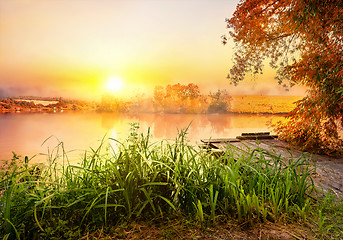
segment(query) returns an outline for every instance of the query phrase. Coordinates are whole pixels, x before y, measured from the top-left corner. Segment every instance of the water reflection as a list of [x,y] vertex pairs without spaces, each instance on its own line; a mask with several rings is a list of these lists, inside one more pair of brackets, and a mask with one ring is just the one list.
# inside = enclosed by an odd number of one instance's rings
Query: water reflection
[[[268,131],[266,124],[269,120],[280,120],[282,116],[264,115],[241,115],[219,114],[202,115],[190,114],[125,114],[103,113],[87,112],[89,113],[75,112],[67,113],[50,113],[6,114],[0,115],[0,159],[8,159],[12,156],[11,152],[14,151],[18,154],[32,156],[36,154],[50,152],[61,140],[64,144],[66,151],[81,149],[72,153],[72,158],[78,158],[83,152],[91,147],[96,148],[104,136],[120,140],[124,139],[128,136],[130,127],[129,123],[136,122],[140,124],[140,132],[146,133],[149,127],[154,140],[167,139],[173,139],[177,136],[178,130],[184,129],[189,125],[188,138],[194,144],[202,138],[235,137],[243,132],[264,131]],[[39,161],[47,157],[39,155],[34,158]],[[54,136],[42,145],[41,144],[50,136]]]
[[[108,113],[101,114],[103,128],[112,129],[122,129],[123,125],[132,122],[139,122],[143,133],[149,127],[154,138],[159,139],[171,139],[175,138],[179,130],[189,127],[188,139],[194,142],[201,138],[234,137],[245,131],[267,131],[269,130],[266,123],[271,120],[276,121],[281,119],[282,117],[278,115],[254,115],[214,114],[204,115],[198,114],[136,114],[116,115]],[[122,130],[120,136],[124,136]]]

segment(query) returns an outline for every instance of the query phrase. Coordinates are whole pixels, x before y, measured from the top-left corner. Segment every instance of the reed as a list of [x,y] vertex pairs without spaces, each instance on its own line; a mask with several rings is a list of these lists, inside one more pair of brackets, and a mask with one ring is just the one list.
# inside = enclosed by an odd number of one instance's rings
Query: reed
[[[189,145],[186,140],[187,130],[181,130],[175,141],[166,141],[151,143],[150,134],[138,134],[138,125],[132,124],[131,133],[123,143],[111,138],[117,147],[106,147],[103,141],[98,148],[85,153],[79,164],[74,165],[69,162],[61,143],[48,156],[49,165],[38,170],[34,166],[27,164],[17,164],[2,171],[0,203],[0,236],[11,239],[19,238],[30,239],[39,236],[43,238],[61,237],[76,238],[87,232],[102,228],[106,230],[121,223],[141,219],[163,219],[182,214],[192,220],[197,221],[203,226],[208,223],[214,224],[218,217],[236,220],[241,223],[250,224],[267,221],[278,221],[302,218],[310,213],[310,200],[307,196],[315,187],[311,179],[313,167],[305,156],[284,161],[277,155],[252,149],[246,154],[238,153],[229,147],[224,155],[216,157],[197,147]],[[320,229],[325,229],[324,223],[326,219],[322,216]],[[57,160],[61,158],[65,160],[60,165]]]

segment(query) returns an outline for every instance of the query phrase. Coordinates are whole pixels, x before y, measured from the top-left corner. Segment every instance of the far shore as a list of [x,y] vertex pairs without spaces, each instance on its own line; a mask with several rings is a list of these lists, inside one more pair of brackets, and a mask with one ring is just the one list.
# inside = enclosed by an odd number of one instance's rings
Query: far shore
[[82,111],[112,112],[129,113],[162,113],[185,114],[251,114],[274,115],[284,115],[289,113],[295,106],[295,102],[301,99],[301,96],[254,95],[233,95],[229,103],[229,107],[225,111],[211,112],[205,111],[207,110],[189,112],[189,110],[183,110],[175,104],[174,110],[166,111],[162,111],[155,108],[153,99],[143,99],[137,103],[133,100],[130,102],[117,102],[109,107],[103,103],[80,101],[82,100],[68,100],[60,98],[35,98],[31,99],[27,97],[11,98],[4,98],[0,99],[0,114],[13,113],[54,113],[59,112]]

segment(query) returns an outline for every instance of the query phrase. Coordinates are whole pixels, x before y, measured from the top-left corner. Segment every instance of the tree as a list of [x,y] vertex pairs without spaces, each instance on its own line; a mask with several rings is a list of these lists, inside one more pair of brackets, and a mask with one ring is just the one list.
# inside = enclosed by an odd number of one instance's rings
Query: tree
[[203,112],[204,104],[204,100],[201,95],[199,87],[195,84],[191,83],[187,85],[183,85],[179,83],[178,84],[168,85],[165,88],[161,86],[156,86],[154,90],[154,102],[155,110],[162,112],[171,113],[196,113]]
[[[321,149],[328,153],[334,151],[343,153],[343,143],[342,138],[339,134],[343,126],[343,8],[343,0],[242,0],[236,9],[232,18],[226,20],[230,36],[236,44],[236,51],[234,57],[234,65],[230,70],[228,77],[234,85],[243,80],[246,73],[251,72],[255,74],[262,73],[264,63],[267,58],[271,66],[277,69],[277,81],[287,87],[291,87],[295,84],[300,84],[308,87],[307,95],[296,104],[296,108],[287,115],[289,122],[276,124],[275,128],[280,137],[307,150]],[[223,43],[227,44],[227,37],[223,35]]]
[[211,99],[211,103],[208,108],[207,111],[209,113],[228,113],[231,107],[230,103],[232,99],[232,98],[229,93],[225,90],[218,90],[218,91],[213,93],[211,92],[210,91],[209,98]]
[[108,94],[104,94],[101,98],[101,103],[99,107],[98,106],[98,110],[102,111],[115,112],[127,112],[128,110],[128,106],[127,102],[124,101],[113,95]]

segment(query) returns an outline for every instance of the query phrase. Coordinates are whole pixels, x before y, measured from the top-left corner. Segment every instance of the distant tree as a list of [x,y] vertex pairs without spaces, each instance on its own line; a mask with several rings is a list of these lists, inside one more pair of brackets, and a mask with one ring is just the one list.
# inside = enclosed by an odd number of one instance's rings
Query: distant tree
[[128,107],[128,112],[139,113],[150,113],[153,111],[153,107],[152,98],[147,96],[145,93],[141,92],[137,92],[134,96],[132,96],[128,103],[127,109]]
[[127,103],[123,101],[112,95],[103,95],[101,98],[101,103],[98,108],[99,111],[116,112],[127,112]]
[[228,92],[224,90],[218,90],[218,91],[214,93],[210,92],[209,96],[211,101],[210,106],[209,104],[207,112],[210,113],[228,113],[231,107],[230,103],[232,99],[232,98]]
[[180,86],[182,86],[179,92],[179,96],[183,99],[189,98],[192,99],[198,98],[200,95],[200,90],[198,86],[196,84],[190,83],[191,84]]
[[156,86],[155,86],[154,90],[154,94],[153,99],[155,111],[159,112],[163,112],[164,111],[165,99],[166,98],[165,94],[165,90],[163,86],[158,86],[160,85]]
[[[343,0],[242,0],[238,5],[232,18],[226,20],[230,36],[236,44],[234,59],[234,65],[230,70],[228,77],[234,85],[244,79],[246,73],[251,72],[255,74],[262,73],[264,60],[268,58],[271,66],[277,69],[277,81],[286,87],[290,87],[297,83],[308,87],[307,95],[302,100],[298,101],[296,107],[287,117],[289,121],[285,123],[279,123],[275,126],[277,131],[282,138],[305,149],[313,150],[318,149],[326,150],[326,152],[339,151],[343,152],[343,142],[337,131],[343,127],[343,4]],[[223,35],[223,44],[227,43],[227,37]]]
[[183,85],[179,83],[178,84],[168,85],[165,88],[161,86],[156,86],[154,90],[154,105],[156,111],[174,113],[197,113],[203,111],[203,103],[204,101],[200,93],[199,87],[195,84],[191,83],[187,85]]

